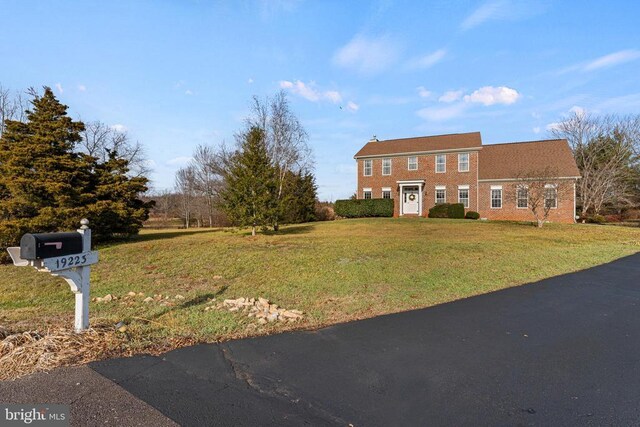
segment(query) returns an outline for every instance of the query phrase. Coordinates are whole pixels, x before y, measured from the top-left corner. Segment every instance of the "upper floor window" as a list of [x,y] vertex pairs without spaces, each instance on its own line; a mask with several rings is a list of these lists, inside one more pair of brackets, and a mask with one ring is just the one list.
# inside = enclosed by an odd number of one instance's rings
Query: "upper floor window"
[[528,188],[525,186],[519,186],[517,189],[517,208],[527,208],[528,206]]
[[363,198],[366,199],[371,199],[372,197],[372,193],[371,188],[364,188],[363,191]]
[[435,203],[437,204],[446,203],[446,187],[444,186],[436,186],[435,195]]
[[442,154],[440,155],[436,155],[436,168],[435,168],[437,173],[442,173],[446,172],[446,155]]
[[502,187],[500,186],[492,186],[491,189],[491,208],[502,208]]
[[469,170],[469,153],[461,153],[459,154],[458,155],[458,171],[461,172],[468,172]]
[[387,188],[389,187],[385,188],[382,188],[382,198],[385,199],[391,199],[391,188]]
[[545,187],[545,207],[548,208],[557,208],[557,189],[555,185],[551,184],[546,184]]
[[382,159],[382,175],[391,175],[391,159],[389,158],[386,158]]
[[418,170],[418,158],[415,156],[410,156],[412,157],[408,157],[408,170],[413,171]]
[[364,160],[363,175],[366,176],[371,176],[372,174],[372,160]]

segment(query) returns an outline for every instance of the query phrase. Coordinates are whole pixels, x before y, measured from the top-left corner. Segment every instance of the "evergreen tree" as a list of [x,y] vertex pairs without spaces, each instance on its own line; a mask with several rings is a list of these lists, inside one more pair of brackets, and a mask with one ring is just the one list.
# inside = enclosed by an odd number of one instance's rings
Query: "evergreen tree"
[[252,227],[252,235],[255,235],[256,228],[260,227],[265,230],[273,217],[277,206],[275,195],[277,190],[275,170],[269,159],[266,144],[264,131],[257,127],[252,127],[240,137],[240,146],[237,152],[230,159],[225,178],[225,187],[221,193],[222,205],[229,218],[235,225]]
[[129,161],[121,157],[114,151],[109,151],[107,160],[103,163],[96,163],[92,176],[91,189],[93,197],[92,203],[86,205],[86,217],[90,219],[95,238],[99,240],[103,240],[116,235],[122,235],[126,236],[136,234],[143,225],[148,216],[149,211],[155,203],[153,201],[145,202],[139,199],[139,195],[147,191],[147,178],[139,176],[129,177]]
[[317,189],[314,176],[309,172],[301,172],[295,173],[288,172],[285,182],[284,191],[284,210],[280,213],[283,223],[297,223],[310,222],[316,220],[315,211],[315,206],[317,198]]
[[0,245],[3,249],[9,244],[15,244],[22,233],[29,231],[52,231],[62,227],[76,226],[81,217],[80,208],[90,196],[84,192],[90,174],[91,158],[74,152],[75,145],[81,140],[80,132],[84,129],[83,123],[74,121],[66,115],[67,107],[58,102],[50,88],[45,88],[44,95],[31,101],[33,107],[32,111],[27,111],[27,123],[7,120],[5,131],[0,139]]
[[33,110],[27,111],[26,122],[7,120],[5,130],[0,138],[0,261],[7,260],[4,249],[8,246],[18,244],[21,234],[76,229],[82,217],[88,217],[97,237],[105,238],[120,233],[128,234],[136,232],[141,226],[141,221],[146,219],[150,205],[139,201],[136,195],[146,190],[147,179],[143,177],[131,178],[127,176],[128,160],[119,158],[114,151],[106,162],[101,163],[94,157],[80,153],[76,149],[85,125],[67,116],[67,107],[57,100],[50,88],[45,88],[43,96],[36,96],[31,102]]

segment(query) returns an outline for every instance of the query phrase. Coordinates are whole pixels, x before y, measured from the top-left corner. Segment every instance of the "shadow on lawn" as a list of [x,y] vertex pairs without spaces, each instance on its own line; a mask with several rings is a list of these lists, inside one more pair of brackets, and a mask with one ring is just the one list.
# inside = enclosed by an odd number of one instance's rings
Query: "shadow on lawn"
[[181,304],[176,306],[168,307],[155,314],[148,319],[144,320],[152,320],[157,319],[172,311],[190,308],[196,306],[206,303],[210,299],[216,298],[228,289],[228,285],[224,285],[220,289],[213,293],[208,293],[200,295]]
[[198,234],[205,234],[209,233],[220,232],[224,230],[221,228],[215,228],[213,229],[183,230],[179,230],[166,232],[159,232],[140,234],[132,238],[130,241],[135,242],[143,242],[148,241],[168,239],[193,235]]
[[262,233],[271,236],[286,235],[303,234],[310,233],[316,227],[312,224],[306,224],[302,225],[286,226],[282,228],[277,232],[272,231],[274,230],[268,230]]

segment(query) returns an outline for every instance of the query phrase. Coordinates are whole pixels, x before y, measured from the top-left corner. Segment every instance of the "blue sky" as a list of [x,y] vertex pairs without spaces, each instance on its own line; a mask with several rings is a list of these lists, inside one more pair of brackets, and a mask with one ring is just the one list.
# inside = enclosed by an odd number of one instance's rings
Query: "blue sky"
[[351,195],[355,189],[355,153],[374,133],[380,139],[481,130],[484,143],[545,139],[551,126],[572,111],[627,114],[640,112],[640,3],[633,1],[391,1],[133,1],[85,2],[0,0],[3,19],[0,52],[0,84],[11,89],[50,85],[74,117],[126,128],[130,135],[145,145],[154,171],[151,177],[155,189],[172,187],[174,171],[185,163],[197,144],[231,143],[246,114],[251,97],[272,95],[281,88],[288,92],[293,110],[307,128],[314,154],[320,198],[333,200]]

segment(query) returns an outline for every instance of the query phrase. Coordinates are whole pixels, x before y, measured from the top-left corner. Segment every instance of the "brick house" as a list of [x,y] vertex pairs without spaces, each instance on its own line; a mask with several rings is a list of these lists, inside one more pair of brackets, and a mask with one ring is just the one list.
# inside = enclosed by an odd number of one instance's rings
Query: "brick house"
[[[466,210],[477,211],[483,219],[532,220],[532,214],[527,205],[525,178],[527,173],[535,171],[552,171],[544,197],[550,208],[548,221],[570,223],[575,221],[575,183],[580,176],[574,158],[566,140],[551,140],[483,145],[479,132],[408,138],[382,141],[372,138],[354,157],[357,163],[357,198],[392,198],[395,202],[395,216],[428,216],[428,210],[437,203],[463,203]],[[520,198],[523,191],[524,199]]]

